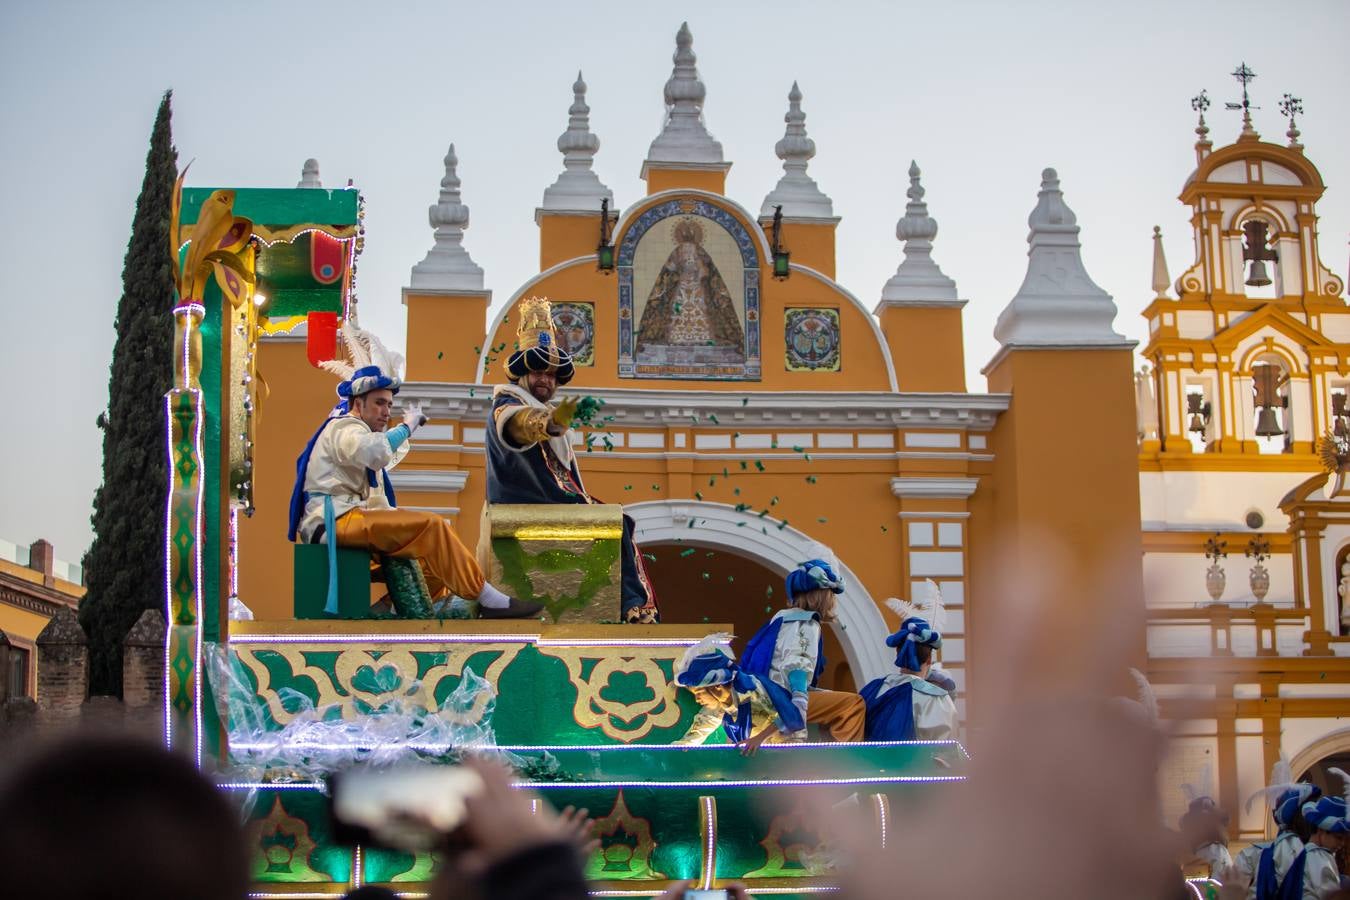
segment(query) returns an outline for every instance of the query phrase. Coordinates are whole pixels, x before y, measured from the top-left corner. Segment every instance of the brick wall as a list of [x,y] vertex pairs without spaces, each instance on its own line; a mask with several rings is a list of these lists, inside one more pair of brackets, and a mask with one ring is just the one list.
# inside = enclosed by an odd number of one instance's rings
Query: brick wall
[[124,638],[123,645],[123,701],[127,707],[135,709],[150,708],[158,710],[162,706],[164,694],[164,664],[166,625],[164,614],[158,609],[147,609]]
[[87,638],[73,609],[65,607],[57,612],[36,639],[38,654],[38,686],[37,693],[44,716],[53,720],[72,719],[79,716],[81,707],[88,696],[89,670],[89,658]]

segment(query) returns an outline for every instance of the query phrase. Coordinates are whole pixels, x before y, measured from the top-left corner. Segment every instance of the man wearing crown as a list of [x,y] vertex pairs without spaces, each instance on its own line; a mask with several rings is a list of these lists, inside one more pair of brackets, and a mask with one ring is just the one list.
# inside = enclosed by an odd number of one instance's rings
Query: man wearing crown
[[[586,491],[577,463],[570,427],[580,401],[571,397],[550,405],[559,386],[568,384],[576,372],[569,354],[558,344],[548,299],[533,297],[521,301],[517,348],[506,361],[505,368],[510,383],[496,386],[487,428],[487,492],[489,504],[586,504],[601,503]],[[634,537],[634,520],[623,516],[621,606],[622,621],[632,623],[654,623],[660,620],[656,600]]]
[[388,473],[409,451],[409,438],[426,421],[419,406],[404,406],[401,425],[388,429],[395,397],[401,385],[402,356],[387,350],[375,336],[358,328],[348,319],[342,327],[343,342],[351,362],[327,361],[322,367],[343,379],[337,390],[340,400],[306,446],[298,461],[290,511],[289,540],[329,545],[328,613],[337,614],[336,546],[360,548],[402,559],[418,559],[433,599],[444,597],[448,591],[477,603],[482,618],[527,618],[538,614],[543,605],[511,598],[486,582],[475,556],[464,546],[448,521],[436,514],[397,508]]

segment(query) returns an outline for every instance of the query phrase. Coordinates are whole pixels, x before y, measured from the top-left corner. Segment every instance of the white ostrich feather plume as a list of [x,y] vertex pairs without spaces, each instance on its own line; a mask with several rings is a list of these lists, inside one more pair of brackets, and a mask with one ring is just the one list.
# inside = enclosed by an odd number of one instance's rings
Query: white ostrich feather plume
[[696,644],[688,648],[677,663],[674,670],[676,676],[685,672],[696,658],[705,654],[720,650],[734,661],[735,655],[729,645],[734,635],[727,632],[719,632],[708,635]]
[[1291,765],[1286,754],[1282,752],[1279,758],[1272,768],[1270,780],[1267,786],[1258,790],[1248,797],[1244,804],[1244,808],[1249,814],[1255,800],[1260,797],[1264,797],[1268,805],[1273,806],[1280,795],[1287,791],[1299,787],[1294,778]]
[[343,321],[340,331],[342,348],[348,358],[328,360],[320,363],[320,367],[344,380],[350,379],[356,370],[372,365],[378,366],[385,375],[401,378],[404,360],[401,354],[387,349],[376,335],[357,326],[354,315],[350,315]]

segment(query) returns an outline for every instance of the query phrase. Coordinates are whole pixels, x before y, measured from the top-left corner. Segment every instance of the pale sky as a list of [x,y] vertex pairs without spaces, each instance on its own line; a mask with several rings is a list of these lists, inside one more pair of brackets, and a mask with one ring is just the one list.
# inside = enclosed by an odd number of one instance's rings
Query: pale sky
[[100,475],[101,436],[93,421],[104,407],[122,262],[158,96],[174,88],[174,140],[196,186],[294,187],[305,157],[319,158],[326,187],[355,182],[367,200],[368,241],[359,269],[362,324],[401,346],[406,327],[399,291],[432,242],[425,209],[435,201],[447,144],[455,142],[471,221],[464,245],[485,272],[496,310],[538,268],[534,208],[562,168],[555,141],[565,127],[576,69],[584,69],[593,130],[603,141],[595,167],[622,209],[643,196],[639,166],[660,125],[676,30],[687,18],[706,91],[705,120],[732,162],[727,194],[754,213],[782,172],[772,146],[782,135],[787,91],[797,79],[817,155],[809,169],[842,218],[838,231],[838,280],[871,308],[902,256],[893,229],[904,208],[908,161],[918,159],[938,233],[933,256],[968,301],[964,320],[969,390],[986,390],[980,370],[996,350],[991,328],[1025,274],[1026,225],[1044,166],[1055,166],[1082,230],[1086,269],[1118,304],[1117,330],[1142,340],[1150,286],[1152,226],[1161,225],[1173,279],[1193,260],[1187,210],[1174,199],[1194,164],[1192,95],[1209,89],[1211,137],[1220,146],[1237,136],[1240,115],[1222,109],[1240,90],[1229,74],[1243,60],[1259,75],[1252,87],[1256,126],[1267,140],[1285,142],[1276,103],[1285,91],[1303,98],[1302,140],[1330,189],[1319,207],[1322,261],[1345,278],[1350,217],[1350,2],[1045,2],[996,0],[685,3],[506,2],[272,3],[212,8],[201,4],[6,0],[0,6],[0,155],[6,214],[0,227],[0,376],[15,414],[0,445],[0,537],[21,544],[46,536],[62,560],[78,561],[92,537],[87,518]]

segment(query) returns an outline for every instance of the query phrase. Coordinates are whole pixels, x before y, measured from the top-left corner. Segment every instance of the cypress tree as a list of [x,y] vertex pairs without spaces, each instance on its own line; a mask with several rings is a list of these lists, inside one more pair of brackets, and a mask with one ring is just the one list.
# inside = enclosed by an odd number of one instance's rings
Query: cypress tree
[[174,287],[170,253],[171,198],[177,174],[177,154],[171,139],[171,91],[164,93],[153,126],[143,182],[136,206],[122,274],[122,292],[117,308],[107,410],[96,419],[103,434],[102,483],[95,494],[91,521],[96,536],[83,560],[87,589],[78,614],[89,640],[91,694],[120,695],[122,688],[122,639],[144,610],[165,606],[165,507],[168,484],[163,396],[172,387]]

